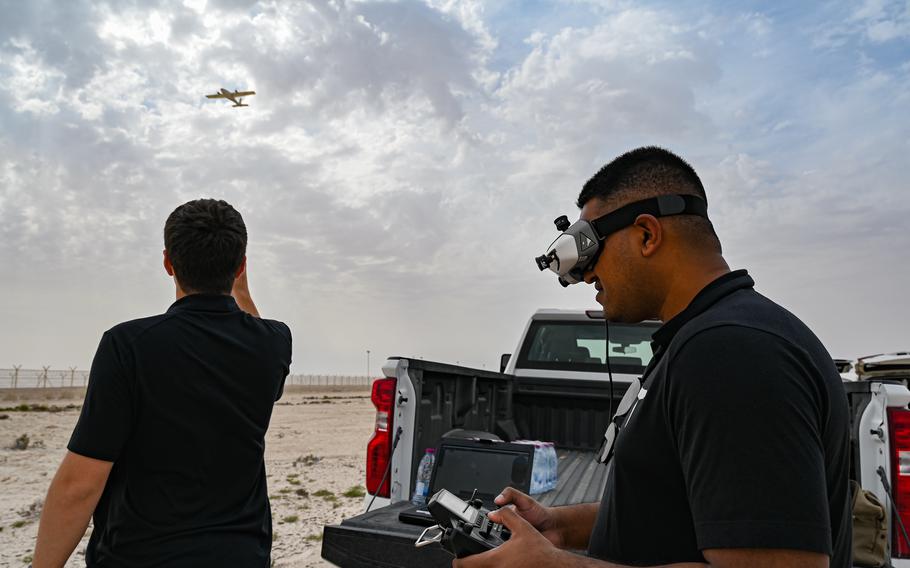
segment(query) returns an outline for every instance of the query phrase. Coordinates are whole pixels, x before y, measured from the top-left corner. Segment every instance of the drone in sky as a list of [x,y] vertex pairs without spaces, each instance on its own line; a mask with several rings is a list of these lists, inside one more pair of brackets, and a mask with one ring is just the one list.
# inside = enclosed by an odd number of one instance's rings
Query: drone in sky
[[227,99],[234,103],[232,108],[241,107],[245,107],[250,105],[242,103],[242,97],[256,95],[255,91],[236,91],[232,92],[226,89],[221,88],[219,93],[208,95],[205,97],[212,99],[217,99],[222,98]]

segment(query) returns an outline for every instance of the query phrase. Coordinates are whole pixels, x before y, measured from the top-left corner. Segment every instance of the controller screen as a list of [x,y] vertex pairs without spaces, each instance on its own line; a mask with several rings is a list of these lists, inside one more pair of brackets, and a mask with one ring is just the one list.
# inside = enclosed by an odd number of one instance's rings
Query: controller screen
[[447,491],[443,491],[437,496],[437,501],[452,513],[466,523],[473,524],[478,513],[477,509]]

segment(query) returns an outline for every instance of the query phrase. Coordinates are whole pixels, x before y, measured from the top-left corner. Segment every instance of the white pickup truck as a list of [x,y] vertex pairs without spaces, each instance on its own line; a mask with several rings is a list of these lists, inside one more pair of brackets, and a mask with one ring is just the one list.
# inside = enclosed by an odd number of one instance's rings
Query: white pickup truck
[[[398,514],[408,506],[424,448],[434,447],[443,434],[457,428],[494,433],[506,440],[519,438],[555,441],[559,452],[559,480],[556,489],[537,496],[545,506],[600,501],[607,471],[593,459],[606,427],[611,388],[607,378],[605,358],[609,354],[613,377],[612,398],[618,402],[633,378],[640,376],[651,357],[650,338],[659,323],[610,324],[610,342],[607,346],[604,320],[601,311],[540,310],[529,320],[513,355],[503,355],[501,373],[393,356],[383,366],[384,377],[373,382],[372,400],[376,410],[375,432],[367,443],[366,503],[373,503],[367,512],[324,527],[322,557],[341,567],[392,566],[410,567],[449,566],[452,558],[439,547],[414,548],[422,527],[399,522]],[[855,375],[844,379],[851,411],[851,477],[877,496],[888,510],[890,561],[893,568],[910,568],[910,542],[901,536],[880,472],[885,474],[905,527],[910,527],[910,390],[906,387],[910,372],[910,353],[866,357],[855,363]],[[852,363],[841,361],[842,373],[848,373]]]

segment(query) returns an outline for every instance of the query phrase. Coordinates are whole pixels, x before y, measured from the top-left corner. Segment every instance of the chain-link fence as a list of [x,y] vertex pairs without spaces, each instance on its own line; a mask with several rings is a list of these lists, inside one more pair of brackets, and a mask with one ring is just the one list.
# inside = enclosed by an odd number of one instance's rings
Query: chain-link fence
[[[88,380],[89,372],[72,367],[65,369],[53,369],[49,367],[43,367],[39,369],[25,369],[20,366],[14,366],[7,369],[0,369],[0,388],[37,388],[86,387]],[[333,386],[367,386],[372,383],[373,377],[353,375],[332,375],[292,374],[287,377],[286,385]]]

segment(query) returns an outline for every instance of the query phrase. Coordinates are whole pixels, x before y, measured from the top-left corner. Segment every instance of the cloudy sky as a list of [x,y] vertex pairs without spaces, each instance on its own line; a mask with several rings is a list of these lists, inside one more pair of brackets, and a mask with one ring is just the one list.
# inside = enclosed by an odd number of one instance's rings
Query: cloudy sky
[[[697,1],[410,2],[191,0],[113,2],[0,1],[0,366],[88,366],[101,333],[122,320],[162,312],[173,300],[173,287],[160,266],[163,221],[183,201],[203,196],[227,199],[243,213],[248,226],[250,287],[263,315],[287,321],[295,335],[294,373],[365,373],[365,350],[372,350],[372,374],[386,356],[403,355],[495,368],[500,353],[511,351],[529,314],[539,307],[594,308],[593,291],[581,285],[564,290],[532,263],[555,235],[552,218],[578,214],[572,204],[583,182],[612,157],[641,144],[659,144],[679,152],[693,164],[707,186],[712,216],[732,266],[749,268],[760,290],[804,318],[836,356],[850,357],[910,348],[908,159],[910,146],[910,1],[736,3]],[[257,90],[246,109],[203,98],[221,87]]]

